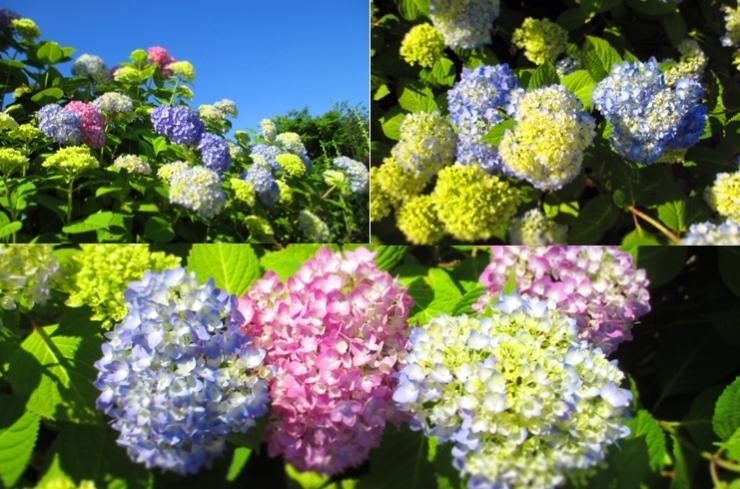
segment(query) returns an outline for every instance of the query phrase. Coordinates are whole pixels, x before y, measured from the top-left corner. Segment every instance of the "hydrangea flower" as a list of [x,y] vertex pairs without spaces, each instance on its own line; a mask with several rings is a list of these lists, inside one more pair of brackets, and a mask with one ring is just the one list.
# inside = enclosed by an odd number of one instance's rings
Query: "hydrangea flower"
[[141,75],[139,70],[133,67],[125,66],[112,70],[112,75],[115,81],[117,81],[126,85],[139,85],[142,81]]
[[251,146],[250,149],[250,156],[255,163],[261,166],[266,166],[273,172],[282,169],[280,164],[277,160],[277,156],[285,153],[278,146],[259,143]]
[[72,67],[72,74],[76,76],[90,78],[96,83],[104,83],[111,80],[111,72],[110,70],[101,57],[95,55],[83,54],[75,61]]
[[631,434],[625,422],[632,393],[618,387],[625,375],[601,351],[578,339],[575,321],[559,312],[553,304],[512,295],[504,296],[487,311],[487,317],[450,316],[443,314],[411,332],[411,352],[404,358],[398,386],[393,396],[400,409],[413,415],[411,427],[455,445],[452,451],[454,467],[470,477],[468,486],[472,488],[553,487],[564,482],[566,471],[591,468],[604,459],[607,446]]
[[16,33],[25,39],[29,40],[33,40],[41,37],[41,33],[40,29],[35,22],[31,19],[25,18],[19,19],[14,19],[10,22],[12,29],[16,31]]
[[230,149],[228,144],[224,138],[205,132],[198,143],[198,148],[201,152],[202,159],[205,166],[219,174],[222,174],[230,169],[232,164]]
[[568,40],[568,32],[557,24],[547,19],[535,19],[531,17],[527,17],[521,26],[515,30],[512,36],[512,43],[521,49],[525,50],[525,57],[537,65],[541,65],[548,61],[554,63],[560,54],[564,53],[566,49]]
[[390,204],[394,205],[398,205],[405,200],[412,198],[423,191],[431,179],[428,174],[408,170],[397,162],[394,157],[384,158],[382,166],[371,169],[371,179],[372,194],[371,205],[379,194],[382,193],[388,198]]
[[0,131],[12,131],[18,129],[19,125],[18,124],[13,117],[8,114],[4,112],[0,112]]
[[101,113],[94,105],[78,101],[70,101],[64,108],[64,110],[74,113],[80,116],[81,121],[82,141],[92,147],[97,148],[102,148],[105,144],[106,139],[105,126],[105,119]]
[[443,34],[446,44],[453,48],[461,48],[470,49],[480,47],[491,43],[491,32],[493,28],[493,23],[500,11],[500,0],[432,0],[430,17],[435,27]]
[[147,49],[147,53],[150,61],[158,63],[161,65],[165,65],[173,61],[169,54],[168,50],[162,47],[158,46],[154,46]]
[[413,26],[405,36],[401,44],[400,53],[404,60],[411,65],[418,64],[422,67],[431,68],[437,60],[441,59],[445,46],[445,39],[441,32],[428,23]]
[[174,162],[168,163],[159,168],[157,175],[162,180],[169,182],[175,174],[190,168],[190,166],[187,162],[181,161]]
[[244,330],[254,338],[255,347],[266,349],[265,365],[275,368],[275,376],[270,385],[272,416],[265,435],[271,457],[282,454],[286,461],[302,471],[309,470],[327,474],[337,474],[364,461],[372,448],[378,445],[387,422],[403,422],[392,401],[393,375],[398,358],[404,353],[407,337],[407,321],[413,302],[406,289],[388,273],[377,269],[375,253],[363,248],[341,254],[324,247],[294,275],[283,283],[272,270],[256,282],[238,306],[245,318]]
[[267,206],[272,206],[280,200],[280,189],[270,171],[264,167],[259,165],[253,165],[243,174],[243,179],[251,184],[256,192],[258,197],[263,204]]
[[115,159],[113,165],[118,168],[127,170],[130,173],[136,173],[146,175],[151,175],[151,168],[148,162],[146,162],[136,155],[127,154],[119,156]]
[[392,155],[396,161],[408,170],[418,173],[424,173],[430,176],[437,174],[441,169],[453,163],[456,138],[454,131],[438,110],[431,112],[421,112],[406,114],[400,126],[400,140],[392,149]]
[[367,194],[369,190],[369,175],[367,167],[364,164],[344,156],[341,156],[333,159],[333,165],[346,171],[349,177],[350,187],[353,192],[359,194]]
[[135,462],[183,474],[194,473],[208,465],[225,450],[227,438],[231,432],[246,433],[256,424],[255,419],[268,413],[267,378],[271,371],[261,367],[265,355],[239,327],[243,319],[237,308],[237,299],[214,286],[212,278],[206,285],[199,285],[194,273],[177,268],[159,273],[146,272],[142,281],[132,282],[124,293],[128,316],[105,335],[108,341],[102,345],[103,357],[94,364],[99,371],[95,386],[102,391],[96,406],[114,419],[112,427],[120,432],[118,442]]
[[511,245],[541,246],[559,244],[566,244],[568,235],[568,226],[559,224],[552,220],[548,219],[540,209],[536,208],[528,211],[522,217],[514,218],[511,222],[509,229],[509,237]]
[[445,226],[440,220],[436,211],[435,200],[432,195],[417,195],[403,202],[396,213],[397,226],[405,235],[409,242],[419,245],[432,245],[438,243],[445,235]]
[[682,41],[678,44],[677,49],[681,54],[680,60],[668,69],[664,75],[666,84],[670,84],[675,83],[678,78],[691,78],[697,81],[700,81],[708,61],[698,42],[692,39],[688,38]]
[[648,63],[636,62],[632,64],[626,61],[621,65],[615,65],[610,76],[598,83],[593,92],[593,103],[615,129],[609,138],[615,151],[622,156],[634,162],[647,164],[656,162],[667,149],[687,148],[697,143],[705,128],[707,117],[707,109],[701,102],[704,92],[699,82],[691,78],[679,78],[675,80],[675,87],[668,87],[664,77],[655,59],[651,58]]
[[558,190],[571,181],[580,173],[585,149],[590,145],[595,135],[595,125],[593,117],[584,111],[581,101],[561,84],[552,86],[542,87],[526,93],[517,104],[514,116],[517,124],[513,130],[507,130],[499,146],[499,150],[506,172],[528,181],[537,189],[548,191]]
[[740,224],[728,218],[725,222],[718,224],[710,222],[699,223],[691,225],[688,232],[682,239],[682,245],[687,246],[701,245],[708,246],[717,246],[740,245]]
[[497,148],[488,143],[479,140],[504,118],[499,114],[499,109],[506,101],[511,91],[517,87],[517,80],[507,64],[492,66],[480,66],[473,70],[464,67],[460,79],[447,94],[450,119],[458,128],[458,140],[455,152],[458,163],[468,166],[479,165],[489,173],[501,172],[501,160]]
[[256,203],[256,193],[253,186],[249,183],[239,178],[231,178],[230,181],[235,194],[235,199],[245,203],[251,207],[254,207]]
[[235,102],[231,100],[227,99],[222,99],[221,101],[217,101],[214,105],[223,115],[223,117],[230,116],[234,117],[238,117],[238,110]]
[[[307,151],[298,134],[291,132],[284,132],[286,133],[281,133],[276,136],[275,140],[284,150],[292,153],[304,159],[308,160],[308,156]],[[308,170],[310,171],[310,160],[306,165]]]
[[251,215],[244,218],[244,223],[250,234],[250,239],[252,242],[265,243],[275,243],[274,235],[274,231],[269,221],[260,216],[255,215]]
[[379,173],[380,169],[377,167],[371,167],[370,172],[370,192],[372,196],[370,200],[370,216],[371,222],[376,222],[391,214],[395,200],[387,194],[379,182]]
[[195,79],[195,69],[191,62],[185,61],[176,61],[167,64],[167,68],[172,71],[173,74],[177,74],[182,76],[188,81],[192,83]]
[[73,178],[86,171],[92,169],[99,167],[98,159],[91,154],[89,148],[78,146],[76,147],[70,147],[62,148],[45,160],[42,166],[48,168],[55,168],[64,174],[69,178]]
[[199,166],[184,169],[174,174],[169,181],[170,185],[169,199],[171,203],[176,203],[197,212],[204,218],[210,219],[219,214],[224,208],[226,201],[226,195],[222,187],[220,176],[212,170]]
[[197,144],[205,131],[205,126],[196,113],[187,107],[183,106],[173,107],[163,105],[154,109],[150,116],[156,132],[167,137],[173,142],[179,144]]
[[[276,184],[277,183],[280,190],[280,198],[279,202],[288,206],[292,205],[293,201],[293,192],[290,186],[286,183],[281,180],[276,180]],[[300,214],[299,216],[299,223],[300,221]]]
[[277,154],[274,159],[275,163],[289,174],[293,176],[301,176],[305,174],[307,170],[303,159],[297,155],[288,153]]
[[50,288],[58,278],[59,264],[53,253],[53,245],[47,244],[36,244],[14,245],[0,244],[0,308],[8,310],[16,309],[18,304],[29,309],[36,304],[44,306],[50,295]]
[[740,222],[740,171],[733,173],[720,173],[716,175],[714,185],[706,189],[704,195],[705,199],[711,208],[719,212],[722,216],[727,217],[737,222]]
[[0,148],[0,171],[6,178],[17,172],[23,172],[29,167],[29,159],[19,151],[13,148]]
[[263,119],[260,124],[261,131],[265,140],[266,141],[270,142],[275,140],[277,133],[277,128],[273,121],[267,119]]
[[309,242],[318,243],[326,243],[330,241],[331,234],[327,224],[311,211],[303,209],[298,213],[297,224],[303,235]]
[[556,72],[561,79],[566,76],[580,69],[581,69],[582,65],[580,59],[569,57],[571,56],[566,56],[555,63]]
[[14,139],[18,139],[28,143],[41,136],[43,132],[32,124],[20,124],[17,128],[12,130],[8,132],[8,136]]
[[39,121],[38,125],[45,135],[60,144],[66,144],[77,145],[82,142],[82,120],[80,116],[73,112],[65,110],[60,106],[56,104],[48,104],[41,108],[37,113]]
[[114,116],[120,114],[125,114],[129,115],[133,113],[133,103],[131,98],[126,95],[115,92],[108,92],[96,98],[92,103],[99,111]]
[[13,11],[5,8],[0,7],[0,30],[4,31],[8,30],[10,26],[12,21],[15,20],[20,19],[20,15]]
[[81,244],[81,252],[72,255],[75,272],[72,276],[70,295],[66,302],[67,306],[76,307],[86,305],[91,307],[93,312],[92,320],[102,321],[105,328],[109,328],[115,323],[124,319],[128,312],[124,299],[124,291],[130,282],[143,279],[145,272],[159,272],[180,266],[181,258],[161,252],[151,252],[148,245],[142,244]]
[[513,269],[520,294],[527,299],[552,301],[561,313],[576,320],[579,339],[587,341],[607,354],[613,352],[621,342],[632,339],[631,331],[634,321],[650,311],[648,286],[649,282],[645,270],[636,268],[632,256],[613,247],[563,246],[541,247],[516,247],[494,246],[490,263],[482,273],[480,280],[489,293],[481,297],[473,310],[484,311],[492,297],[500,293],[506,284]]
[[198,110],[198,114],[201,119],[208,122],[213,121],[218,121],[222,119],[222,115],[220,111],[216,107],[212,105],[203,104],[199,106]]
[[[733,47],[737,47],[740,43],[740,8],[733,8],[727,5],[724,5],[725,17],[724,16],[726,32],[725,34],[721,39],[722,46]],[[733,64],[740,66],[740,50],[735,49]]]

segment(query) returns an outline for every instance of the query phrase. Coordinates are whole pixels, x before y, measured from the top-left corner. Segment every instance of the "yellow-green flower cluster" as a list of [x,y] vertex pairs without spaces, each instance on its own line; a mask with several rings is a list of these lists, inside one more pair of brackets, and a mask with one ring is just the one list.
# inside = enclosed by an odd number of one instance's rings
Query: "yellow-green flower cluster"
[[409,241],[418,245],[433,245],[440,241],[445,235],[445,226],[440,220],[437,214],[435,206],[435,198],[431,195],[418,195],[404,202],[398,210],[396,214],[397,224],[398,228],[404,233]]
[[117,68],[113,74],[113,78],[117,81],[127,85],[139,85],[142,81],[140,72],[138,69],[128,66]]
[[255,215],[250,215],[245,218],[244,223],[250,233],[251,240],[254,242],[265,243],[275,243],[274,232],[269,222],[265,218]]
[[29,309],[36,304],[44,306],[50,294],[50,289],[58,280],[59,264],[53,253],[53,245],[45,244],[9,245],[0,244],[0,308],[8,310],[15,309],[18,304]]
[[248,182],[240,178],[235,177],[230,179],[231,184],[235,194],[235,199],[245,203],[251,207],[254,207],[256,203],[256,193],[254,187]]
[[42,166],[49,168],[55,168],[70,177],[74,177],[88,170],[100,167],[98,161],[90,152],[89,148],[82,146],[74,146],[60,149],[54,154],[46,159]]
[[379,221],[390,214],[393,209],[393,200],[381,187],[378,181],[379,167],[371,167],[370,172],[370,214],[371,222]]
[[432,195],[439,220],[445,225],[446,231],[461,240],[470,241],[488,239],[507,224],[514,215],[520,200],[518,190],[498,176],[491,176],[477,166],[454,165],[441,171]]
[[440,59],[445,48],[445,42],[443,34],[433,26],[427,23],[424,23],[413,27],[406,35],[401,43],[400,53],[404,60],[412,66],[417,63],[423,67],[432,67],[436,61]]
[[124,303],[124,292],[130,282],[143,279],[145,271],[157,272],[180,266],[181,258],[161,252],[151,252],[148,245],[139,244],[113,245],[81,244],[82,251],[72,256],[76,272],[73,276],[70,295],[66,304],[72,307],[89,306],[93,309],[92,319],[102,321],[104,327],[108,328],[125,317],[128,311]]
[[525,56],[531,61],[537,65],[541,65],[548,61],[554,64],[558,56],[566,51],[568,39],[568,32],[563,28],[547,19],[535,19],[528,16],[519,28],[515,30],[512,36],[512,42],[518,47],[525,50]]
[[306,170],[306,166],[298,155],[290,153],[284,153],[276,156],[275,161],[289,174],[293,176],[301,176],[305,174]]
[[190,82],[194,82],[195,78],[195,69],[191,62],[185,61],[177,61],[168,64],[167,67],[172,70],[176,74],[182,76]]
[[21,124],[15,129],[9,131],[8,136],[14,139],[18,139],[28,143],[37,138],[42,136],[43,132],[39,129],[31,124]]
[[22,37],[26,39],[31,40],[41,37],[41,32],[39,28],[33,20],[25,18],[20,19],[16,19],[11,21],[11,27]]
[[183,161],[177,161],[168,163],[159,168],[157,175],[160,179],[169,182],[174,175],[190,167],[188,163]]
[[406,168],[397,162],[394,157],[384,158],[383,164],[376,169],[374,179],[381,191],[385,193],[394,205],[399,205],[405,200],[414,197],[422,192],[430,180],[428,173],[417,173]]
[[205,121],[216,121],[222,119],[222,115],[220,111],[216,107],[212,105],[203,104],[199,106],[198,111],[199,117]]
[[[724,6],[725,14],[725,23],[726,31],[725,35],[720,39],[723,46],[731,47],[740,45],[740,7],[734,9],[728,6]],[[740,50],[735,50],[733,64],[740,66]]]
[[670,67],[664,74],[666,84],[674,83],[679,78],[690,78],[699,79],[703,73],[708,61],[698,42],[692,39],[685,39],[676,47],[681,54],[679,61]]
[[536,208],[530,210],[521,217],[513,219],[509,228],[510,245],[542,246],[549,245],[567,244],[567,239],[568,227],[557,223],[547,218],[541,210]]
[[276,180],[277,185],[280,189],[280,203],[290,206],[293,201],[293,193],[291,187],[286,183],[280,180]]
[[443,168],[454,162],[454,153],[457,140],[456,136],[448,121],[444,118],[438,109],[431,112],[422,112],[407,114],[400,126],[400,140],[392,149],[392,155],[397,162],[409,171],[426,174],[431,177],[436,174]]
[[330,231],[326,223],[323,222],[320,218],[310,211],[304,209],[299,212],[297,223],[298,228],[302,231],[303,235],[309,242],[318,243],[325,243],[330,241]]
[[194,98],[194,93],[191,88],[185,85],[179,85],[176,90],[178,96],[185,99],[189,100],[193,100]]
[[499,151],[506,171],[520,178],[531,182],[535,188],[547,191],[557,190],[575,178],[580,172],[585,149],[590,145],[595,135],[595,124],[593,118],[583,110],[581,101],[561,84],[537,89],[525,94],[518,103],[514,116],[518,124],[513,130],[507,130],[499,146]]
[[715,181],[712,187],[708,187],[705,191],[705,199],[711,208],[717,211],[723,216],[728,217],[737,222],[740,222],[740,171],[733,173],[721,173],[716,175]]
[[19,151],[13,148],[0,148],[0,172],[7,177],[17,172],[24,172],[28,167],[29,163],[29,159]]
[[4,112],[0,112],[0,131],[11,131],[16,130],[19,126],[15,119],[8,114]]
[[342,172],[335,170],[330,169],[323,172],[323,178],[326,183],[331,186],[337,186],[346,185],[345,193],[349,193],[349,183],[347,175]]

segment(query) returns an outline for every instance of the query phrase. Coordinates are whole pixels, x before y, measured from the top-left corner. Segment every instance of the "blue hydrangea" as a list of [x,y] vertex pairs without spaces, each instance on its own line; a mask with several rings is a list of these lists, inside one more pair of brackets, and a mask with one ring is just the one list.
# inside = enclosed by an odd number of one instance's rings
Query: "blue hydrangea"
[[651,58],[647,63],[636,62],[632,64],[628,62],[614,66],[611,75],[600,82],[593,91],[593,103],[614,128],[610,140],[615,151],[622,156],[634,162],[647,164],[656,162],[667,149],[684,149],[696,144],[703,133],[707,118],[707,108],[700,103],[704,92],[699,82],[688,78],[678,78],[673,88],[669,87],[655,59]]
[[682,245],[687,246],[704,245],[708,246],[729,245],[740,245],[740,223],[728,218],[725,222],[718,225],[711,222],[704,222],[690,225],[689,232],[682,238]]
[[9,28],[12,21],[20,19],[20,15],[13,11],[5,8],[0,8],[0,30],[6,30]]
[[[253,161],[259,165],[263,165],[267,163],[273,172],[282,169],[281,165],[276,161],[276,157],[286,152],[274,145],[258,143],[251,146],[250,151],[250,155]],[[264,157],[264,161],[260,160]]]
[[60,106],[56,104],[50,104],[41,108],[37,113],[39,120],[38,128],[47,136],[51,138],[56,142],[60,144],[80,145],[82,141],[82,119],[78,114],[65,110]]
[[262,366],[266,351],[254,347],[251,339],[240,326],[244,319],[237,309],[238,299],[215,287],[213,279],[204,285],[199,284],[194,273],[176,268],[159,273],[146,272],[143,280],[131,283],[125,293],[126,318],[105,335],[108,341],[102,345],[103,358],[94,363],[99,372],[95,385],[102,392],[97,401],[97,407],[113,418],[112,427],[120,432],[118,444],[126,449],[131,459],[149,468],[156,467],[183,474],[195,473],[203,466],[208,466],[224,451],[229,433],[246,433],[256,424],[255,419],[268,413],[268,380],[271,371]]
[[198,144],[198,148],[201,152],[202,159],[205,166],[219,174],[222,174],[231,168],[232,162],[229,145],[225,139],[210,133],[204,133]]
[[84,54],[76,60],[72,67],[72,74],[81,77],[87,77],[98,83],[104,83],[109,81],[112,79],[110,70],[101,57],[93,55]]
[[222,211],[226,202],[226,195],[222,187],[222,183],[218,174],[209,169],[200,166],[184,169],[171,176],[169,197],[171,203],[175,203],[197,212],[204,218],[213,218]]
[[499,112],[501,106],[505,104],[510,92],[517,87],[517,81],[508,65],[504,64],[493,66],[481,66],[473,70],[464,67],[461,78],[447,94],[450,119],[458,128],[458,141],[455,152],[458,163],[469,166],[477,164],[490,173],[498,173],[501,169],[501,159],[495,146],[480,141],[494,126],[504,119]]
[[500,0],[432,0],[430,17],[435,27],[443,34],[446,44],[453,48],[463,48],[470,49],[483,46],[491,43],[491,33],[495,18],[499,15],[500,7]]
[[184,106],[172,107],[162,105],[156,108],[151,114],[151,118],[156,132],[167,137],[173,142],[179,144],[197,144],[205,131],[205,125],[195,112],[189,108]]
[[333,162],[334,166],[345,170],[349,178],[350,188],[354,193],[363,194],[367,194],[369,191],[369,173],[367,168],[364,164],[344,156],[341,156],[334,159]]
[[260,165],[253,165],[243,174],[243,179],[251,184],[261,202],[267,206],[272,206],[278,202],[280,198],[280,188],[274,178],[273,174],[266,168]]

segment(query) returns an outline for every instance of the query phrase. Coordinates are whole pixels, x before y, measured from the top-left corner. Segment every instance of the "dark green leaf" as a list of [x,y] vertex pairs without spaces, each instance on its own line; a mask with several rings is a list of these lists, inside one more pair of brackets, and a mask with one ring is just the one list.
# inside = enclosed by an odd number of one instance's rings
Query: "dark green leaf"
[[108,229],[110,226],[114,218],[114,213],[107,211],[93,214],[78,222],[63,227],[62,231],[69,234],[74,234],[88,232],[103,229]]
[[723,386],[716,386],[701,392],[692,402],[690,410],[688,414],[681,422],[681,427],[686,429],[690,435],[693,442],[699,450],[710,451],[715,451],[714,442],[719,440],[717,436],[713,431],[712,420],[715,409],[715,404],[723,389]]
[[5,394],[0,394],[0,448],[0,481],[8,488],[13,487],[24,472],[31,458],[36,443],[37,435],[40,424],[40,416],[24,409],[24,402],[17,397]]
[[588,245],[597,243],[606,231],[612,227],[617,221],[619,212],[610,198],[602,196],[588,201],[585,206],[579,213],[571,229],[569,237],[569,243]]
[[712,425],[715,433],[724,441],[728,440],[740,427],[740,377],[739,377],[723,391],[717,401],[712,419]]
[[615,64],[621,64],[622,60],[617,51],[605,40],[591,36],[587,36],[587,40],[584,48],[583,61],[587,70],[595,82],[599,82],[610,74]]
[[493,145],[493,146],[498,147],[505,134],[507,130],[512,130],[517,126],[517,121],[510,119],[499,123],[492,128],[482,139],[481,137],[481,142],[486,142]]
[[677,8],[677,4],[672,1],[664,2],[661,0],[625,0],[626,4],[630,7],[640,12],[652,15],[658,15],[675,12]]
[[684,247],[642,247],[638,249],[637,267],[646,269],[651,288],[659,286],[668,282],[678,275],[686,263],[687,257],[687,249]]
[[588,18],[588,14],[580,8],[574,8],[572,9],[564,10],[559,16],[557,20],[557,24],[569,31],[575,30],[583,26]]
[[531,90],[546,86],[555,85],[560,83],[560,79],[554,66],[550,61],[546,61],[545,63],[538,67],[530,79],[528,86],[529,90]]
[[173,240],[175,236],[175,233],[169,221],[159,216],[151,216],[146,220],[144,228],[144,237],[153,242],[165,243]]
[[698,454],[683,446],[680,441],[676,436],[671,436],[673,443],[673,456],[675,463],[674,471],[675,475],[671,484],[671,489],[691,489],[694,487],[692,482],[698,461],[699,461]]
[[648,411],[641,409],[636,417],[629,422],[629,425],[632,430],[632,437],[640,437],[644,435],[649,457],[649,462],[653,471],[659,471],[663,467],[668,452],[667,451],[666,441],[664,432],[658,423]]
[[590,13],[600,13],[605,12],[609,10],[622,3],[622,0],[582,0],[581,6],[585,12]]
[[377,248],[376,263],[380,270],[388,271],[393,269],[396,265],[402,261],[409,248],[408,246],[381,246]]

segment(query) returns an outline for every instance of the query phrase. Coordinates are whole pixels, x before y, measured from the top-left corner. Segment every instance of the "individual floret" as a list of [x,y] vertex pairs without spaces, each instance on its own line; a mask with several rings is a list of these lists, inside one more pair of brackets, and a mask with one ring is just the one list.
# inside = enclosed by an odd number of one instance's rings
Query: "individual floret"
[[274,177],[270,171],[264,167],[259,165],[253,165],[243,174],[243,179],[251,184],[256,192],[258,197],[263,204],[267,206],[273,206],[280,200],[280,189],[276,182]]
[[203,162],[206,167],[212,170],[220,175],[227,171],[231,168],[232,162],[229,145],[225,139],[216,135],[209,133],[204,133],[198,143],[198,149],[200,150]]
[[101,57],[87,54],[82,54],[75,62],[72,67],[72,74],[76,76],[90,78],[96,83],[105,83],[111,80],[111,72],[110,70]]
[[357,194],[367,194],[369,190],[369,175],[367,167],[364,164],[344,156],[341,156],[333,159],[333,165],[344,170],[349,177],[350,186],[352,191]]
[[210,219],[219,214],[225,206],[226,198],[219,175],[213,171],[200,166],[185,169],[176,173],[171,177],[169,194],[170,202],[179,204],[200,214],[203,218]]
[[530,210],[521,217],[513,219],[509,228],[509,237],[511,245],[541,246],[559,244],[566,244],[568,235],[568,226],[559,224],[547,218],[540,209],[536,208]]
[[330,241],[331,234],[327,224],[311,211],[304,209],[299,212],[297,220],[297,225],[301,232],[308,242],[317,243],[326,243]]
[[12,245],[0,244],[0,308],[8,310],[15,309],[19,305],[30,310],[36,304],[44,306],[50,295],[50,289],[58,277],[59,264],[53,253],[53,245],[47,244],[36,244]]
[[703,245],[706,246],[719,246],[740,245],[740,224],[728,218],[725,222],[718,224],[708,222],[693,224],[690,226],[689,231],[683,238],[681,244],[685,246]]
[[445,48],[445,39],[441,32],[427,22],[413,27],[405,36],[401,44],[400,53],[404,60],[411,65],[418,64],[422,67],[431,68],[436,61],[440,59]]
[[173,107],[162,105],[153,110],[150,116],[156,132],[167,137],[174,143],[195,145],[199,142],[205,130],[205,126],[196,113],[187,107],[183,106]]
[[400,125],[400,140],[392,149],[392,155],[396,161],[408,170],[417,173],[421,173],[431,176],[436,174],[443,168],[454,162],[454,152],[456,141],[455,133],[449,123],[444,119],[439,110],[431,112],[420,112],[407,114]]
[[446,44],[453,48],[460,48],[471,49],[484,46],[491,43],[491,35],[494,19],[499,16],[500,6],[499,0],[432,0],[430,17],[435,27],[443,34]]

